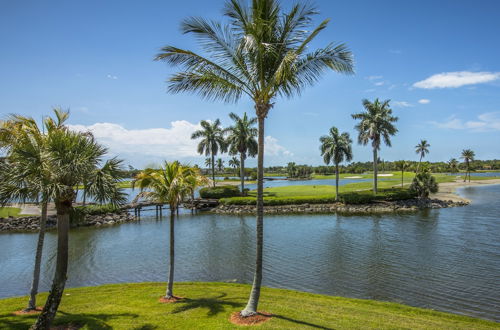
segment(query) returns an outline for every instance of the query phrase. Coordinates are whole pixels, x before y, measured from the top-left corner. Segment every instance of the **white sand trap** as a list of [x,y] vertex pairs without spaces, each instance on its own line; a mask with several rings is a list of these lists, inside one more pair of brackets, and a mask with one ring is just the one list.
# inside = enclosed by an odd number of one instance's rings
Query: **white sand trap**
[[395,175],[393,174],[379,174],[376,176],[383,177],[389,177]]
[[359,176],[352,176],[348,177],[344,177],[344,179],[360,179],[363,177]]

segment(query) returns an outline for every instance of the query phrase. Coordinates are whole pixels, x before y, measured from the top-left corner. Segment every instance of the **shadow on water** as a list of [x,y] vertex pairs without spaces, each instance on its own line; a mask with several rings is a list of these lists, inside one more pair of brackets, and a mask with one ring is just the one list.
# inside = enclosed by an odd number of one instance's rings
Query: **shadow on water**
[[208,309],[207,316],[214,316],[220,313],[225,311],[225,306],[236,307],[243,307],[243,304],[226,299],[223,299],[228,295],[224,292],[222,292],[217,296],[209,298],[204,298],[194,299],[186,298],[176,303],[177,304],[182,304],[174,309],[171,313],[175,314],[183,312],[194,309],[201,308]]

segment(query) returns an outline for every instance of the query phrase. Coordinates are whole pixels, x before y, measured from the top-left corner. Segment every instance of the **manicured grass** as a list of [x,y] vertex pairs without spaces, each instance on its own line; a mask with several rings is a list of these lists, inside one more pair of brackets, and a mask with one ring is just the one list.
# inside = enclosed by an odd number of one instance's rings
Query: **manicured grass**
[[[84,326],[84,329],[233,329],[238,328],[228,321],[230,314],[243,309],[250,289],[248,285],[220,283],[177,283],[174,288],[176,294],[187,299],[169,304],[158,303],[158,299],[165,291],[165,283],[140,283],[138,284],[121,284],[71,289],[66,290],[54,324],[58,325],[71,323]],[[271,313],[275,316],[269,321],[259,326],[258,329],[311,329],[315,328],[332,329],[500,329],[498,323],[424,309],[416,308],[394,303],[326,296],[287,290],[263,288],[261,298],[260,309]],[[36,315],[13,316],[12,312],[25,308],[27,297],[0,300],[0,329],[25,329],[35,321]],[[39,300],[43,302],[47,294],[40,294]]]
[[10,216],[15,217],[17,217],[21,211],[21,209],[20,208],[8,207],[0,207],[0,218],[5,218]]

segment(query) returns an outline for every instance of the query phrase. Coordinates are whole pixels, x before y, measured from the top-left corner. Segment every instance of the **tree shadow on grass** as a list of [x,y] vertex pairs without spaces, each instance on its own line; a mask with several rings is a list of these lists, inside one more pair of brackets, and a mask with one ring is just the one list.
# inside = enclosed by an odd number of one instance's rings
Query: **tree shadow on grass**
[[10,313],[0,314],[0,329],[26,329],[34,323],[38,315],[34,314],[30,314],[22,315],[15,316]]
[[302,325],[318,329],[331,330],[334,328],[325,327],[304,321],[299,320],[290,318],[282,315],[272,314],[272,317],[277,319],[281,319],[290,322],[300,325]]
[[53,324],[53,326],[70,324],[84,326],[90,330],[105,329],[113,329],[107,322],[112,319],[123,317],[131,318],[133,319],[138,317],[138,314],[128,313],[102,313],[98,314],[94,313],[87,313],[75,314],[59,311]]
[[185,298],[175,304],[181,305],[173,309],[172,313],[175,314],[187,311],[192,309],[203,308],[208,309],[207,316],[213,316],[225,311],[225,306],[236,307],[242,307],[244,304],[237,302],[224,298],[228,295],[223,292],[218,295],[219,296],[203,298],[195,299]]

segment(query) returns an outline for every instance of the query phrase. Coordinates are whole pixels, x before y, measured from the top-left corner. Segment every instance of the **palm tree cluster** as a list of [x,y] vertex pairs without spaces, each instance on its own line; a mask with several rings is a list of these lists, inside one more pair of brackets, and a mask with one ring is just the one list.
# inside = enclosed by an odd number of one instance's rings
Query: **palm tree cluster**
[[466,168],[466,174],[464,178],[464,182],[466,182],[468,176],[470,183],[471,178],[471,174],[470,176],[471,171],[470,166],[472,161],[474,161],[475,155],[474,151],[470,149],[465,149],[462,151],[461,158],[464,160]]
[[69,218],[77,193],[76,187],[84,183],[91,188],[85,193],[99,201],[117,205],[125,201],[124,194],[116,184],[122,177],[121,161],[113,159],[103,163],[107,150],[95,141],[91,134],[71,131],[64,124],[70,112],[54,109],[55,118],[47,118],[43,120],[44,133],[34,119],[14,114],[0,124],[0,145],[6,153],[6,161],[0,163],[0,203],[4,205],[9,202],[40,201],[42,212],[40,220],[40,230],[35,258],[34,273],[28,309],[35,309],[45,228],[47,216],[47,205],[54,202],[57,213],[57,251],[55,273],[50,291],[43,309],[32,329],[48,329],[54,318],[62,297],[67,277],[68,257]]
[[286,167],[287,173],[288,178],[293,179],[309,179],[313,173],[314,172],[312,166],[306,165],[298,165],[294,162],[289,162]]
[[246,96],[253,102],[258,124],[257,181],[257,240],[256,265],[253,284],[248,304],[240,314],[244,317],[256,315],[262,278],[263,224],[264,130],[265,120],[278,97],[292,97],[301,93],[305,87],[312,85],[327,71],[349,74],[353,72],[353,61],[351,53],[344,44],[331,44],[319,49],[311,49],[311,44],[317,35],[326,28],[329,20],[325,20],[315,27],[311,28],[316,10],[309,3],[299,3],[291,6],[288,12],[284,12],[278,0],[253,0],[250,5],[241,0],[228,0],[224,9],[224,16],[229,20],[227,24],[198,17],[192,17],[184,20],[181,25],[182,33],[195,35],[208,56],[204,56],[195,52],[171,46],[165,46],[155,58],[183,69],[179,72],[174,74],[169,78],[169,91],[173,93],[186,92],[196,93],[205,99],[235,102]]

